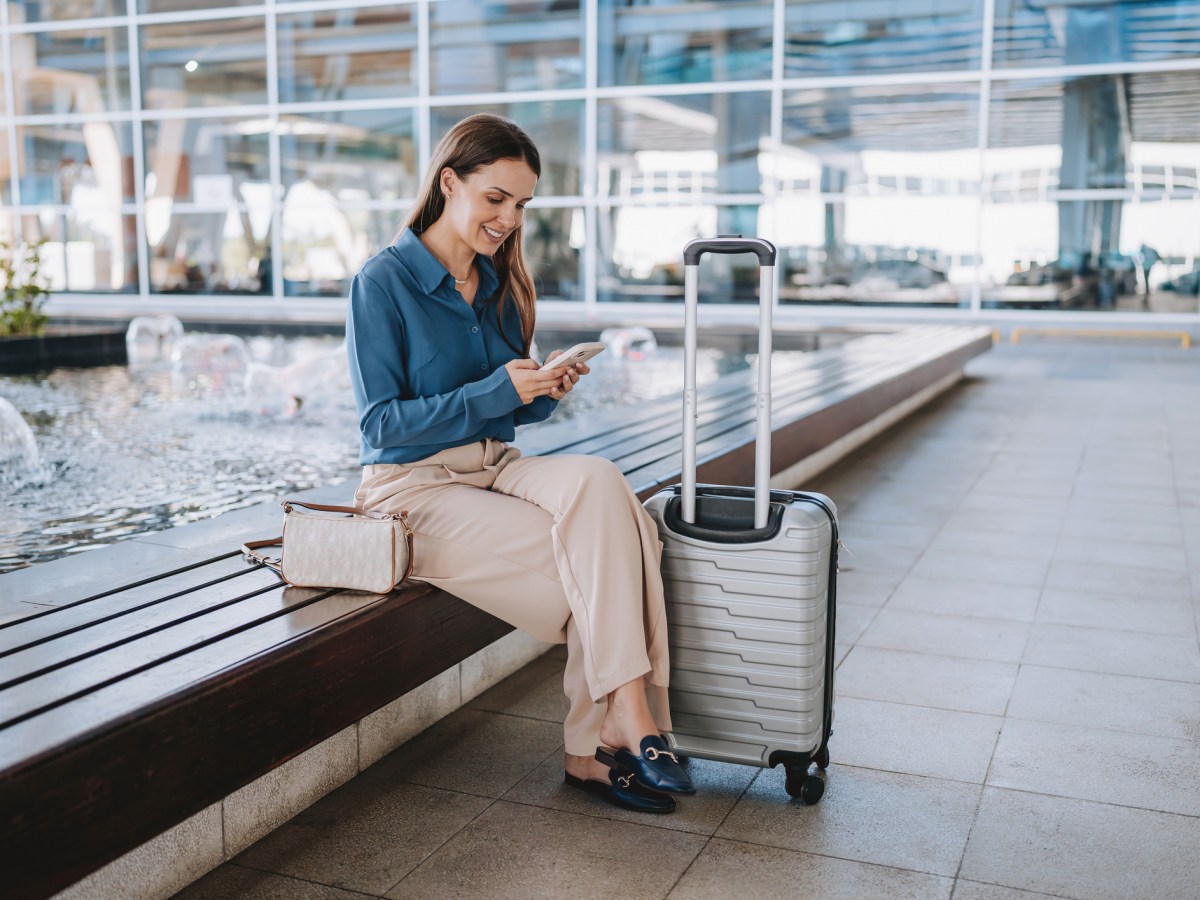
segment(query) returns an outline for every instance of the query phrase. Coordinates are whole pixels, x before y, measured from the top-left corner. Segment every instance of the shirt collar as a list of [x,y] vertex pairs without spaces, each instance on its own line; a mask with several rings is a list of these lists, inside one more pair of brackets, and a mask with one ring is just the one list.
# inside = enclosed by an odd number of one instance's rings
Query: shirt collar
[[[417,233],[410,228],[404,228],[394,246],[423,291],[431,293],[444,283],[448,276],[453,282],[453,277],[421,241]],[[485,301],[491,299],[499,285],[499,281],[493,261],[485,256],[477,255],[475,260],[479,275],[479,282],[476,297]]]

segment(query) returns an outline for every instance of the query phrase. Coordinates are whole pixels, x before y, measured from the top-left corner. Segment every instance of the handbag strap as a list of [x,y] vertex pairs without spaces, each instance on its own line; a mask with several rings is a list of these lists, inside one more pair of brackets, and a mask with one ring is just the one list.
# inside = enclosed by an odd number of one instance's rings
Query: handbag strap
[[312,510],[342,513],[383,520],[400,518],[406,515],[406,511],[396,515],[358,507],[341,506],[318,504],[295,500],[285,500],[281,501],[281,505],[286,511],[290,511],[291,507],[297,506]]
[[249,560],[256,560],[274,571],[282,577],[281,567],[282,563],[282,557],[275,559],[263,553],[254,552],[260,548],[270,546],[283,546],[283,536],[276,538],[246,542],[241,546],[242,555]]

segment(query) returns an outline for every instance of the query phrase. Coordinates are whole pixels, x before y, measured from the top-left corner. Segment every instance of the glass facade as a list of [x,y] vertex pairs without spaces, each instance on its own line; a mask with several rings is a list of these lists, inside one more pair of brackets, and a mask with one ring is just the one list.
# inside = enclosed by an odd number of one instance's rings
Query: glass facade
[[[779,303],[786,308],[1036,309],[1200,313],[1200,0],[1048,0],[1028,5],[1009,0],[911,0],[889,5],[859,0],[373,0],[11,0],[1,7],[0,235],[42,241],[54,290],[78,294],[253,296],[284,304],[292,297],[342,297],[361,263],[390,242],[412,201],[432,146],[459,118],[477,111],[493,111],[522,123],[542,150],[543,174],[525,224],[525,248],[543,300],[592,305],[678,303],[682,293],[681,247],[690,238],[721,233],[761,234],[779,244]],[[706,258],[702,294],[707,303],[750,303],[757,283],[749,258]]]

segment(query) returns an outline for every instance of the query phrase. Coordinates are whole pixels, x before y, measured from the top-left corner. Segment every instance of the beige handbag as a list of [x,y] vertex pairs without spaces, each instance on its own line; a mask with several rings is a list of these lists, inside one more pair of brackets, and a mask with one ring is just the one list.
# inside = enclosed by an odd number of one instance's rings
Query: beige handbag
[[[330,506],[285,499],[281,504],[285,512],[282,538],[248,542],[241,547],[248,560],[259,562],[275,570],[286,583],[299,587],[339,588],[386,594],[413,572],[413,535],[405,512],[391,514],[355,507]],[[282,546],[280,558],[275,560],[256,550],[270,546]]]

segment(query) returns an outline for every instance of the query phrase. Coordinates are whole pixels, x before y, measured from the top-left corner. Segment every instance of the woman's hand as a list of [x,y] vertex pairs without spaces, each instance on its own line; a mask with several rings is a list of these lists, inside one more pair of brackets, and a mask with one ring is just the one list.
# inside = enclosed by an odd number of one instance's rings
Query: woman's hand
[[554,391],[560,388],[566,367],[540,371],[538,363],[530,359],[514,359],[504,366],[524,406],[540,396],[554,396]]
[[[571,366],[566,366],[552,370],[554,372],[562,372],[562,377],[558,384],[550,391],[549,396],[556,401],[561,399],[571,391],[581,376],[588,374],[590,370],[586,363],[578,363]],[[562,350],[554,350],[547,359],[548,363],[562,354]]]

